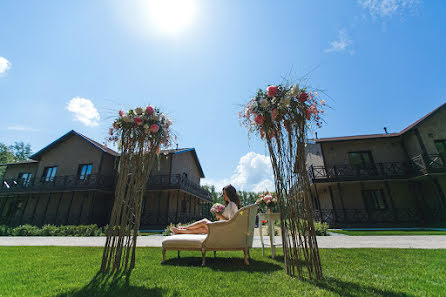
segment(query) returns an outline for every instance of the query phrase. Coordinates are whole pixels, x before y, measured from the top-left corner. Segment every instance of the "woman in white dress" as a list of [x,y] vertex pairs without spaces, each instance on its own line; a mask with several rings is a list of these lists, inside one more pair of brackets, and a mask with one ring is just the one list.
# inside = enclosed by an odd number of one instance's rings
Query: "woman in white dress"
[[[226,185],[222,191],[225,202],[225,208],[222,214],[216,213],[216,218],[219,220],[230,220],[235,214],[241,206],[239,197],[235,188],[231,185]],[[213,223],[206,218],[186,226],[182,226],[174,227],[171,223],[170,230],[175,234],[208,234],[208,229],[207,224]]]

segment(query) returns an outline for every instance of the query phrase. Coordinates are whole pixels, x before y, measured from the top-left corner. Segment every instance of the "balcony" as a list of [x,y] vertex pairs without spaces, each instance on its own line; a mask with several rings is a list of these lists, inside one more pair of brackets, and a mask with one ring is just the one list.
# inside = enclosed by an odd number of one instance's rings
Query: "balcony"
[[211,201],[209,192],[203,189],[202,189],[200,185],[193,182],[179,174],[174,175],[160,175],[150,176],[147,185],[147,190],[157,190],[176,189],[180,189],[188,192],[201,198],[206,200]]
[[419,155],[415,157],[413,157],[411,161],[413,165],[416,170],[423,174],[431,173],[435,173],[446,172],[446,166],[444,158],[444,155],[442,159],[442,156],[438,154],[429,154],[427,155]]
[[414,169],[413,165],[409,163],[391,162],[387,162],[385,163],[376,163],[371,166],[366,168],[348,165],[318,166],[310,166],[308,170],[309,177],[311,181],[324,181],[328,182],[333,181],[360,180],[391,178],[407,178],[414,174]]
[[81,180],[78,175],[62,176],[55,176],[49,180],[44,178],[33,178],[29,180],[13,179],[3,180],[0,189],[0,193],[18,193],[43,192],[85,190],[113,190],[114,186],[113,177],[96,174],[92,174]]

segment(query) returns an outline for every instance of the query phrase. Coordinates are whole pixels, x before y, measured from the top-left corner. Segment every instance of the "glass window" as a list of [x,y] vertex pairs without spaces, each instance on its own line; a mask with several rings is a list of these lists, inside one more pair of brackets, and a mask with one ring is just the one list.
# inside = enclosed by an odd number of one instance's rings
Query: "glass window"
[[436,140],[435,143],[437,149],[441,159],[443,162],[443,164],[446,164],[446,140]]
[[91,174],[92,170],[92,164],[82,164],[80,165],[79,166],[78,175],[80,180],[84,180],[89,178]]
[[358,168],[371,168],[373,164],[373,159],[370,151],[365,151],[367,152],[350,152],[349,155],[349,161],[351,166]]
[[45,168],[42,176],[44,181],[47,182],[53,181],[55,176],[56,176],[57,169],[58,167],[56,166],[52,166],[54,167],[47,167]]
[[386,209],[387,207],[386,200],[385,202],[383,191],[381,190],[363,190],[363,197],[364,197],[367,209]]
[[25,186],[28,186],[30,182],[32,175],[31,173],[21,173],[18,175],[18,179],[20,183],[21,184]]

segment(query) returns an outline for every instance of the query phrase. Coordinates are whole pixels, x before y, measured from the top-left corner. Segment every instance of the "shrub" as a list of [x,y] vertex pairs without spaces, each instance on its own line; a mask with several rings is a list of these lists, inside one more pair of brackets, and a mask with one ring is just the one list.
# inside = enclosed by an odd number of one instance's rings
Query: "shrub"
[[30,225],[22,225],[12,229],[12,234],[10,235],[17,236],[40,236],[41,234],[39,227]]
[[102,228],[92,224],[93,225],[64,225],[60,226],[50,225],[45,225],[41,228],[37,226],[29,225],[21,225],[17,227],[12,228],[5,225],[0,225],[0,236],[66,236],[99,236],[104,235],[104,231],[107,227]]
[[8,236],[12,235],[12,228],[9,227],[5,225],[0,225],[0,236]]
[[323,223],[315,221],[314,223],[315,231],[316,235],[319,236],[327,236],[329,235],[328,232],[329,225],[326,223],[325,222]]

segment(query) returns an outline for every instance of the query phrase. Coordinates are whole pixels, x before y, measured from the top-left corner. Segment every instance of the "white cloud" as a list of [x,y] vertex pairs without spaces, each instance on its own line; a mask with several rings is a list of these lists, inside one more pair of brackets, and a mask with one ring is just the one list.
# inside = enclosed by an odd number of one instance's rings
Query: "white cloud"
[[274,181],[272,168],[269,156],[267,156],[253,152],[248,152],[247,154],[241,157],[237,166],[233,174],[230,178],[220,179],[222,180],[204,179],[203,184],[215,185],[217,191],[220,191],[226,184],[231,184],[238,190],[252,191],[257,192],[267,190],[274,191]]
[[353,43],[352,41],[349,37],[345,29],[343,29],[338,31],[338,39],[331,42],[330,43],[330,48],[326,49],[325,52],[340,52],[345,50],[349,50],[348,51],[351,55],[354,54],[354,50],[350,48]]
[[74,113],[75,119],[81,122],[87,126],[97,126],[100,119],[100,116],[97,110],[91,100],[85,98],[75,97],[70,100],[66,108],[69,111]]
[[11,65],[10,61],[9,61],[5,58],[0,56],[0,75],[4,73],[8,70],[10,69]]
[[409,13],[413,14],[419,7],[422,1],[420,0],[358,0],[359,4],[368,11],[371,16],[375,18],[379,17],[382,18],[391,17],[398,14]]
[[18,131],[24,131],[35,132],[39,131],[39,129],[31,128],[33,127],[23,126],[9,126],[8,125],[7,130]]

